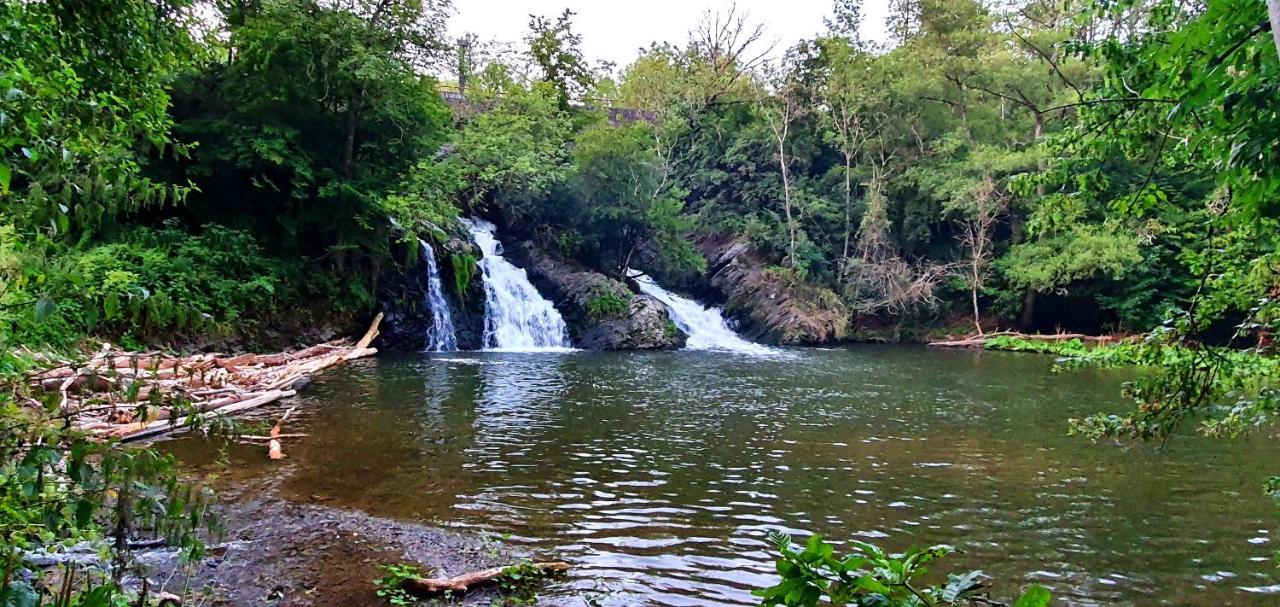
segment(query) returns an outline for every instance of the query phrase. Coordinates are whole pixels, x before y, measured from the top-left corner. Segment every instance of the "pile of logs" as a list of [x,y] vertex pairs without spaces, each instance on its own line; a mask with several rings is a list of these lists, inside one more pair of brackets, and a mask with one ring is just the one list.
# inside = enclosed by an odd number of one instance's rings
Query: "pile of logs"
[[1076,340],[1098,344],[1104,344],[1123,341],[1127,338],[1120,336],[1093,336],[1075,333],[1039,334],[1027,334],[1011,331],[1001,331],[974,335],[959,339],[929,342],[928,346],[941,347],[959,347],[982,348],[990,338],[1002,336],[1009,336],[1024,340],[1056,342]]
[[175,356],[158,352],[134,353],[119,351],[107,344],[87,362],[74,363],[65,361],[30,377],[33,394],[55,399],[61,414],[75,427],[99,437],[131,441],[157,435],[207,417],[235,413],[289,397],[317,371],[377,352],[369,345],[377,335],[382,314],[378,315],[360,341],[335,340],[290,353],[234,355],[205,354]]

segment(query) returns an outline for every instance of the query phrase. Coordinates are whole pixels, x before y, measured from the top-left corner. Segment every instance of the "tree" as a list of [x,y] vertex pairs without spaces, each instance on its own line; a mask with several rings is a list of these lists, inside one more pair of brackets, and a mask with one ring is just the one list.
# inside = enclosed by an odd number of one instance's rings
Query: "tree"
[[553,22],[545,17],[531,15],[529,25],[530,33],[527,39],[533,61],[541,70],[540,79],[552,85],[557,92],[561,109],[568,109],[571,102],[581,100],[583,94],[592,87],[595,77],[581,50],[581,37],[572,31],[572,18],[576,14],[567,9]]
[[844,38],[853,48],[862,48],[863,44],[860,32],[863,19],[861,0],[833,0],[832,14],[824,18],[824,24],[827,28],[828,35],[832,37]]
[[172,140],[169,93],[165,85],[199,53],[189,35],[193,14],[190,3],[123,0],[96,2],[60,0],[48,2],[7,2],[0,4],[0,40],[5,40],[5,51],[0,54],[0,88],[6,91],[0,105],[0,198],[4,200],[5,218],[27,234],[37,231],[62,239],[81,238],[109,224],[121,214],[181,202],[192,190],[185,182],[165,183],[146,172],[153,155],[182,156],[188,149]]
[[794,204],[789,151],[790,142],[795,124],[809,111],[803,100],[800,83],[790,77],[790,73],[781,66],[775,66],[771,74],[774,89],[770,92],[761,92],[757,102],[761,113],[772,135],[775,146],[775,157],[779,168],[783,197],[783,208],[788,238],[787,254],[783,262],[787,266],[795,269],[797,261],[797,237],[799,229],[793,208]]
[[[842,38],[819,40],[820,51],[825,69],[821,93],[824,123],[830,128],[826,138],[837,146],[843,161],[843,241],[839,263],[841,280],[849,257],[852,222],[854,164],[863,152],[864,145],[878,134],[879,124],[885,117],[876,106],[883,94],[881,87],[885,84],[878,76],[873,58]],[[876,195],[883,196],[883,189]]]
[[431,78],[419,75],[419,64],[443,57],[441,22],[432,3],[380,1],[353,2],[334,9],[305,0],[280,0],[256,5],[227,22],[230,29],[224,61],[211,64],[180,84],[176,105],[177,131],[186,141],[200,141],[190,163],[177,167],[200,185],[201,192],[183,212],[196,221],[215,221],[234,226],[250,226],[277,253],[325,258],[339,275],[355,268],[376,276],[375,266],[386,253],[390,227],[378,204],[421,159],[433,154],[448,134],[449,113]]
[[691,218],[682,214],[684,192],[672,187],[662,158],[654,151],[649,125],[638,123],[617,127],[601,124],[588,128],[577,137],[574,152],[577,187],[586,204],[585,230],[599,246],[601,261],[613,267],[620,277],[625,277],[635,258],[637,250],[643,247],[647,254],[646,267],[676,274],[702,271],[706,264],[686,236],[695,228]]
[[528,224],[543,224],[552,218],[550,209],[544,205],[546,195],[569,176],[569,144],[572,133],[571,117],[560,106],[559,91],[547,83],[536,83],[531,89],[512,83],[505,86],[494,100],[494,106],[465,124],[454,140],[452,152],[441,162],[440,170],[449,171],[456,186],[458,206],[475,211],[490,209],[500,210],[513,221]]

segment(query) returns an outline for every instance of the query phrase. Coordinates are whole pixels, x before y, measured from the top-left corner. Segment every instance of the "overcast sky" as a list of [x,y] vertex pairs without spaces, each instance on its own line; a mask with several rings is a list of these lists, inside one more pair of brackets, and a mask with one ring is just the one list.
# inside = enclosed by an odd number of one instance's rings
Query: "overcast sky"
[[[573,25],[583,40],[583,50],[590,61],[602,59],[615,62],[620,69],[636,58],[639,49],[654,41],[666,41],[683,45],[687,39],[687,34],[707,10],[726,11],[735,3],[739,11],[746,11],[753,20],[766,24],[768,37],[778,43],[781,50],[802,38],[810,37],[824,30],[823,18],[831,9],[831,0],[740,0],[736,2],[712,0],[523,0],[455,0],[456,14],[450,22],[451,34],[455,36],[469,32],[477,33],[481,39],[511,42],[522,40],[526,33],[530,13],[554,17],[567,8],[577,12]],[[882,42],[888,0],[867,0],[864,5],[863,37]]]

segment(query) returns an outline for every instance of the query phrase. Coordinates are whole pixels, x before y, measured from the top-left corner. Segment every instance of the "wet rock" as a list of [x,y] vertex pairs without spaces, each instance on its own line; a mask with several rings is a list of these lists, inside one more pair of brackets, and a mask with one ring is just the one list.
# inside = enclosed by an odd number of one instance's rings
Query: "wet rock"
[[[380,276],[377,299],[384,318],[377,346],[383,350],[400,351],[420,351],[425,347],[433,319],[428,301],[428,276],[425,262],[419,259],[412,263],[400,262]],[[449,302],[460,349],[480,349],[483,332],[483,293],[478,275],[473,272],[459,276],[458,271],[468,272],[463,266],[474,268],[474,261],[480,256],[473,244],[458,237],[451,237],[436,253],[446,298]],[[455,286],[461,282],[466,284],[466,289],[459,294]],[[399,256],[402,260],[409,252],[405,251]]]
[[569,328],[571,339],[576,347],[595,350],[640,350],[673,349],[683,347],[686,337],[670,320],[665,305],[650,296],[634,293],[626,284],[572,262],[537,250],[531,243],[525,242],[509,254],[515,263],[526,270],[530,280],[544,296],[550,299],[563,316]]
[[850,330],[849,314],[833,291],[802,282],[771,268],[771,264],[745,242],[726,236],[700,238],[697,247],[708,260],[707,283],[716,299],[724,302],[723,310],[737,322],[740,332],[750,339],[785,345],[815,345],[835,342],[847,338]]
[[621,317],[597,323],[583,332],[576,343],[580,347],[589,349],[616,350],[669,349],[683,347],[686,337],[670,320],[665,305],[653,297],[641,294],[632,296],[628,305],[627,313]]

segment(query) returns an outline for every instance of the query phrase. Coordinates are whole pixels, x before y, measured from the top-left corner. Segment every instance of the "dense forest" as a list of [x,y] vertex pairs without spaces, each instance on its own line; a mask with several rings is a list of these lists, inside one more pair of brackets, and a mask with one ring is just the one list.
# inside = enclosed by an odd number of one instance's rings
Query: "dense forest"
[[[363,326],[388,305],[386,284],[422,270],[421,242],[441,250],[452,296],[463,303],[475,289],[477,259],[460,219],[474,215],[495,222],[504,236],[624,282],[633,268],[695,293],[703,290],[710,257],[726,242],[749,249],[766,281],[840,327],[817,341],[910,340],[1001,331],[1146,334],[1125,357],[1164,370],[1131,386],[1133,413],[1077,419],[1071,429],[1088,436],[1167,438],[1180,424],[1198,422],[1206,433],[1232,437],[1270,422],[1276,409],[1272,337],[1280,317],[1280,9],[1261,0],[1012,0],[890,0],[889,44],[865,41],[859,0],[836,0],[822,32],[783,48],[745,10],[708,13],[683,42],[654,44],[620,67],[585,57],[573,13],[531,17],[524,41],[492,41],[448,31],[449,0],[2,0],[0,14],[0,336],[5,374],[25,373],[35,351],[90,351],[103,339],[131,348],[212,349],[289,346]],[[19,547],[87,526],[105,504],[127,511],[108,483],[72,497],[44,483],[53,460],[32,461],[33,445],[60,445],[77,469],[93,451],[45,418],[0,441],[6,465],[0,505],[22,522],[2,525],[7,545]],[[102,477],[167,475],[171,461],[132,454]],[[199,498],[187,495],[153,515],[158,526],[195,522]],[[6,421],[31,399],[16,387],[4,403]],[[21,559],[6,550],[4,588]]]
[[521,46],[445,37],[448,4],[383,2],[89,3],[5,3],[4,38],[5,334],[11,342],[68,346],[84,335],[118,336],[139,344],[348,322],[376,309],[379,276],[414,263],[418,236],[443,244],[461,214],[482,214],[552,250],[613,274],[634,266],[676,282],[696,280],[706,261],[693,244],[699,236],[726,235],[751,243],[779,280],[805,289],[870,332],[888,325],[1140,332],[1159,324],[1197,292],[1221,294],[1201,309],[1233,327],[1274,285],[1266,261],[1275,248],[1271,77],[1277,58],[1261,3],[1025,3],[1007,7],[925,0],[894,3],[889,49],[860,40],[858,4],[837,3],[824,34],[782,50],[745,14],[708,15],[683,45],[654,45],[627,66],[596,65],[582,54],[570,13],[533,20]]

